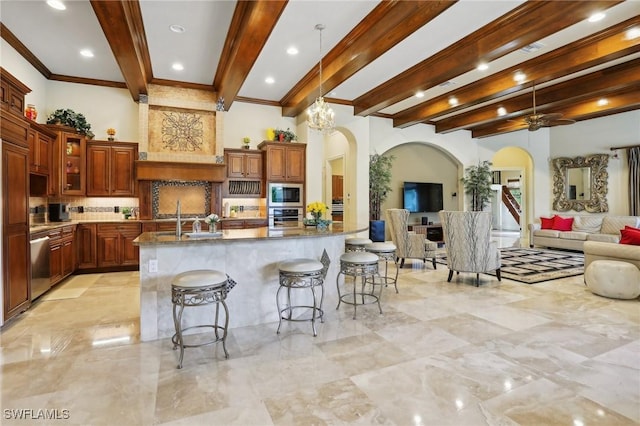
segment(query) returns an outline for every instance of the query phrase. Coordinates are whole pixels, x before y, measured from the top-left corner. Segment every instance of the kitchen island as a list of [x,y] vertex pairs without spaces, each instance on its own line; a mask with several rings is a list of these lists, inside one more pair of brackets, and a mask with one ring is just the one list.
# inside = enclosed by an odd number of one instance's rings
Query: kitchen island
[[[179,237],[169,232],[145,232],[133,241],[140,248],[140,331],[143,342],[172,336],[174,332],[171,297],[171,279],[179,273],[199,269],[215,269],[225,272],[238,283],[228,294],[227,299],[230,315],[229,328],[278,322],[275,294],[279,286],[278,273],[278,263],[284,260],[303,257],[319,259],[325,248],[331,260],[325,285],[325,308],[330,309],[338,302],[335,281],[339,268],[339,257],[344,251],[344,240],[347,235],[365,231],[368,227],[335,223],[326,230],[320,231],[312,227],[290,227],[243,229],[230,229],[209,235],[203,233],[196,236],[183,235]],[[210,323],[212,316],[211,307],[204,306],[185,310],[183,321],[186,326],[197,323]]]

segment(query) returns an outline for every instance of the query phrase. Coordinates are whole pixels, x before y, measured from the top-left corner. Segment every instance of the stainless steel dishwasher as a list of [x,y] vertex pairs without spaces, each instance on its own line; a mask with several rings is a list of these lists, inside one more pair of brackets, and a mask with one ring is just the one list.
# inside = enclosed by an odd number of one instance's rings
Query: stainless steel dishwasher
[[31,299],[32,301],[50,289],[50,259],[49,236],[36,239],[30,241],[31,263]]

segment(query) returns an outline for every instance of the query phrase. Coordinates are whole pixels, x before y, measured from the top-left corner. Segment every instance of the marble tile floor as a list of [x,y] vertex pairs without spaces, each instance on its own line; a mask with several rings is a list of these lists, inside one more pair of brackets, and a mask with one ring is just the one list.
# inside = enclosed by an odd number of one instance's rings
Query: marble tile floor
[[[475,274],[461,274],[448,284],[446,267],[435,270],[416,262],[400,271],[399,295],[387,287],[383,295],[383,316],[373,304],[358,309],[358,318],[353,320],[351,307],[325,306],[326,318],[314,339],[309,323],[284,323],[280,335],[275,334],[276,324],[231,329],[228,339],[229,359],[225,359],[220,345],[187,350],[183,370],[176,370],[177,356],[168,339],[140,343],[138,326],[138,274],[129,272],[82,276],[89,287],[77,297],[37,302],[34,307],[1,329],[0,344],[2,424],[113,425],[301,425],[343,424],[432,425],[630,425],[640,423],[640,302],[613,300],[593,295],[584,287],[581,276],[531,285],[482,276],[481,287],[475,287]],[[42,420],[42,409],[64,420]],[[19,412],[29,415],[33,420],[15,420]]]

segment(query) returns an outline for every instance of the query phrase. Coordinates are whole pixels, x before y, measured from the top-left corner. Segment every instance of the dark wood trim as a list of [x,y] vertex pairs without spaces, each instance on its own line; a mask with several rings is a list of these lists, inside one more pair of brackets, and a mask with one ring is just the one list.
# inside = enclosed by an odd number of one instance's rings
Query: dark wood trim
[[[153,77],[146,74],[144,54],[140,52],[141,46],[147,46],[145,33],[139,33],[142,28],[141,22],[136,22],[136,15],[132,11],[133,6],[129,5],[130,2],[123,0],[91,0],[91,4],[124,78],[127,86],[134,100],[138,102],[140,94],[148,94],[147,83]],[[145,41],[144,43],[139,43],[140,39]]]
[[[336,87],[358,72],[456,3],[455,1],[396,1],[394,2],[381,2],[322,59],[323,67],[323,95]],[[293,117],[298,115],[311,105],[319,95],[319,62],[279,101],[283,106],[283,115]]]
[[186,82],[174,80],[162,79],[157,78],[153,78],[149,83],[153,84],[174,87],[201,90],[212,92],[210,91],[215,91],[213,87],[209,85],[203,84]]
[[109,87],[127,89],[127,85],[123,82],[119,82],[79,77],[68,76],[56,74],[51,74],[49,79],[53,81],[57,81],[91,85]]
[[192,180],[216,182],[223,182],[226,177],[226,165],[215,163],[195,163],[160,161],[146,161],[138,160],[136,163],[136,179],[141,181],[148,180],[166,180],[168,175],[173,180],[184,180],[188,181]]
[[262,105],[279,107],[281,106],[279,102],[254,98],[245,97],[237,96],[235,99],[235,101],[255,104]]
[[575,1],[530,1],[523,4],[478,30],[364,94],[355,100],[355,111],[357,115],[365,116],[413,96],[416,91],[428,89],[475,69],[479,61],[490,62],[581,21],[592,11],[598,8],[604,10],[621,2],[618,1],[593,1],[589,2]]
[[[570,44],[557,49],[468,85],[400,112],[394,115],[394,127],[406,127],[419,122],[457,111],[510,94],[531,86],[533,82],[539,83],[558,78],[636,53],[640,42],[639,38],[628,40],[623,34],[630,26],[640,24],[640,16],[638,16]],[[527,80],[519,85],[513,81],[513,73],[519,70],[527,74]],[[455,107],[451,107],[448,102],[448,98],[453,95],[461,102]]]
[[14,86],[24,95],[29,94],[32,90],[9,72],[4,68],[0,66],[0,75],[1,79],[8,82]]
[[1,21],[0,23],[0,36],[11,46],[28,62],[46,78],[48,79],[51,74],[50,70],[15,36]]
[[288,1],[276,0],[271,1],[238,1],[233,16],[213,83],[219,97],[224,98],[226,110],[230,108],[277,22],[285,8]]

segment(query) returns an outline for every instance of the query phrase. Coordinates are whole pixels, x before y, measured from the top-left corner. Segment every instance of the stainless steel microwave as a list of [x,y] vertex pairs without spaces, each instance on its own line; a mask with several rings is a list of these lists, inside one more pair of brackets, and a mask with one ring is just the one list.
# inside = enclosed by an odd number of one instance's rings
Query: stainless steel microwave
[[286,183],[270,183],[268,187],[268,207],[303,207],[304,199],[304,184]]

